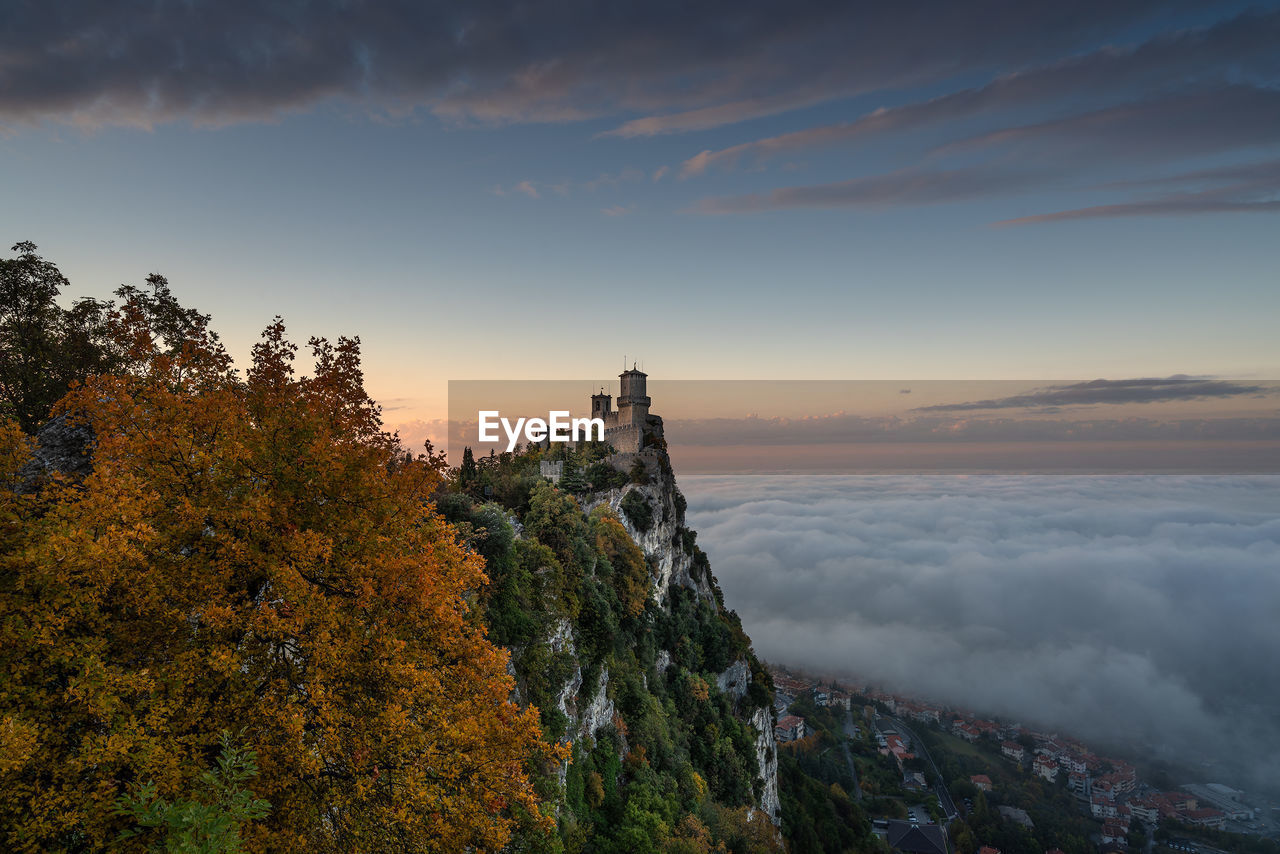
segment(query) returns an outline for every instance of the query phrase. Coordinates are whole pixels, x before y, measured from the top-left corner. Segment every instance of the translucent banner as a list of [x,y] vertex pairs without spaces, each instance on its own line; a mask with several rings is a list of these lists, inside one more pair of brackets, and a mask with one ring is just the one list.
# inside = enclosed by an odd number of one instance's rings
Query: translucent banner
[[1280,382],[1179,376],[1078,382],[1009,380],[955,381],[892,381],[664,380],[630,370],[612,380],[450,381],[447,451],[456,466],[468,446],[476,456],[604,440],[622,457],[662,447],[679,474],[1013,474],[1252,474],[1280,473]]

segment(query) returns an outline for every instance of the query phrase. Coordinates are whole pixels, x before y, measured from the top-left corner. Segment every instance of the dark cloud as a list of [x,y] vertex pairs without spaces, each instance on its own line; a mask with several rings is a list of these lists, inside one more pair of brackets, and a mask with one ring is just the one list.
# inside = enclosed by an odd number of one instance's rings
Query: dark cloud
[[875,110],[851,121],[810,128],[739,144],[723,150],[702,152],[684,163],[680,174],[686,178],[714,166],[732,166],[744,158],[761,159],[819,146],[846,145],[882,134],[899,133],[935,124],[965,120],[975,116],[1062,103],[1069,99],[1076,103],[1109,104],[1135,98],[1135,94],[1230,80],[1274,81],[1280,74],[1280,12],[1249,12],[1206,28],[1158,35],[1135,47],[1111,47],[1002,75],[985,85],[957,90],[928,100]]
[[937,171],[914,168],[827,184],[779,188],[764,194],[715,197],[699,200],[690,211],[705,214],[733,214],[804,208],[876,208],[956,202],[1016,191],[1038,183],[1044,179],[1044,172],[1015,171],[1002,167],[977,166]]
[[1272,189],[1280,189],[1280,160],[1268,160],[1178,173],[1168,175],[1114,182],[1107,187],[1130,189],[1156,187],[1210,185],[1215,189],[1252,187]]
[[1280,160],[1203,170],[1164,177],[1112,183],[1112,187],[1133,188],[1147,188],[1172,185],[1213,185],[1200,190],[1165,194],[1148,199],[1101,205],[1022,217],[998,222],[996,226],[1012,226],[1073,220],[1138,216],[1172,216],[1208,213],[1271,213],[1280,211],[1280,198],[1274,198],[1280,191]]
[[1280,87],[1242,85],[1230,85],[1148,99],[1041,122],[1002,129],[943,146],[941,152],[954,152],[978,148],[1011,147],[1025,154],[1061,161],[1064,156],[1082,159],[1104,157],[1110,161],[1125,160],[1151,161],[1275,146],[1280,138]]
[[78,2],[9,4],[0,36],[0,122],[35,121],[51,117],[93,123],[151,124],[185,117],[204,122],[225,122],[273,116],[337,97],[389,112],[424,107],[442,115],[485,121],[556,121],[622,113],[648,114],[621,129],[623,134],[644,134],[715,126],[858,92],[925,83],[965,73],[993,73],[1084,48],[1107,34],[1180,12],[1176,5],[1148,1],[1118,4],[1099,0],[1068,5],[992,0],[963,4],[802,2],[787,4],[717,2],[694,5],[666,2],[420,3],[258,2]]
[[[682,164],[686,178],[715,164],[951,124],[934,160],[959,159],[838,182],[702,200],[692,210],[717,213],[815,207],[873,207],[969,200],[1034,187],[1059,186],[1096,166],[1145,164],[1192,156],[1274,147],[1280,131],[1280,12],[1273,1],[1256,10],[1242,3],[1086,2],[1055,4],[978,0],[962,4],[803,1],[786,5],[721,0],[692,6],[670,2],[421,3],[398,0],[380,3],[135,0],[110,4],[75,0],[64,3],[19,3],[0,24],[0,127],[43,121],[147,126],[177,120],[216,124],[271,119],[326,103],[401,119],[424,111],[458,123],[555,122],[615,117],[622,123],[604,135],[631,137],[702,130],[866,94],[907,103],[831,124],[699,153]],[[1007,220],[1007,224],[1140,215],[1275,211],[1275,191],[1255,186],[1121,200]],[[513,189],[529,195],[566,192],[572,181],[530,178]],[[989,117],[1011,126],[974,124],[973,117]],[[996,161],[975,167],[974,155]]]
[[1118,380],[1099,379],[1086,382],[1048,387],[1028,393],[1001,398],[919,407],[917,412],[947,412],[1020,408],[1037,408],[1105,404],[1145,403],[1261,395],[1272,391],[1264,386],[1243,384],[1222,380],[1178,375],[1166,378],[1142,378]]
[[903,691],[1074,733],[1102,744],[1137,741],[1150,754],[1192,765],[1206,759],[1218,763],[1195,773],[1246,786],[1280,783],[1272,758],[1280,752],[1280,690],[1267,665],[1280,655],[1280,622],[1273,618],[1280,591],[1280,492],[1276,477],[736,477],[681,478],[691,521],[725,592],[726,605],[737,610],[758,651],[768,659],[862,678]]

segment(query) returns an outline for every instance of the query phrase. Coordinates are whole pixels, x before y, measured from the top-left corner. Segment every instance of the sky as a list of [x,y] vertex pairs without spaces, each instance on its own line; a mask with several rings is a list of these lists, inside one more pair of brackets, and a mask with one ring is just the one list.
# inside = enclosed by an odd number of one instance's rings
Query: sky
[[1100,2],[834,3],[532,3],[87,2],[11,4],[0,34],[0,234],[33,242],[71,278],[73,295],[99,295],[162,271],[181,300],[208,313],[238,359],[277,313],[296,337],[360,335],[370,389],[393,425],[444,416],[448,380],[612,376],[624,357],[641,358],[651,375],[675,379],[1089,379],[1186,375],[1280,378],[1276,234],[1280,204],[1280,4]]
[[1280,598],[1280,496],[1275,477],[919,477],[739,477],[681,477],[688,504],[688,520],[759,654],[772,662],[796,666],[1081,737],[1100,751],[1123,742],[1132,757],[1173,761],[1197,777],[1280,794],[1275,756],[1280,753],[1280,691],[1269,664],[1280,658],[1280,625],[1273,617]]

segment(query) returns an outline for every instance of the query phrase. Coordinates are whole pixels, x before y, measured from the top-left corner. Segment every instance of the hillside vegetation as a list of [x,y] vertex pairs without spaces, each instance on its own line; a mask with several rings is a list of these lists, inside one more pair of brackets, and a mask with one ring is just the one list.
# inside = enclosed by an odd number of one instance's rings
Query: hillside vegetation
[[[0,845],[7,850],[710,852],[782,851],[785,822],[778,784],[771,683],[684,521],[685,504],[661,445],[625,461],[603,445],[464,459],[452,470],[432,448],[409,454],[382,426],[380,411],[364,390],[358,339],[311,340],[305,377],[280,319],[266,328],[244,373],[237,371],[205,315],[180,305],[161,276],[117,291],[116,300],[58,304],[66,279],[29,244],[19,244],[0,271],[0,649]],[[537,475],[547,456],[566,457],[567,477],[556,486]]]

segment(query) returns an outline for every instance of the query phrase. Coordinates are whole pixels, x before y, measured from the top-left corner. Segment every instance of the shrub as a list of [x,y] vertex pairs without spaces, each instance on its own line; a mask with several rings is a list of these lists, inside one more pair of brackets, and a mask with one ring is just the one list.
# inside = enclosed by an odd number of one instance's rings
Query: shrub
[[653,524],[654,518],[652,507],[642,494],[634,490],[627,493],[620,505],[628,520],[637,531],[644,532],[650,530]]

